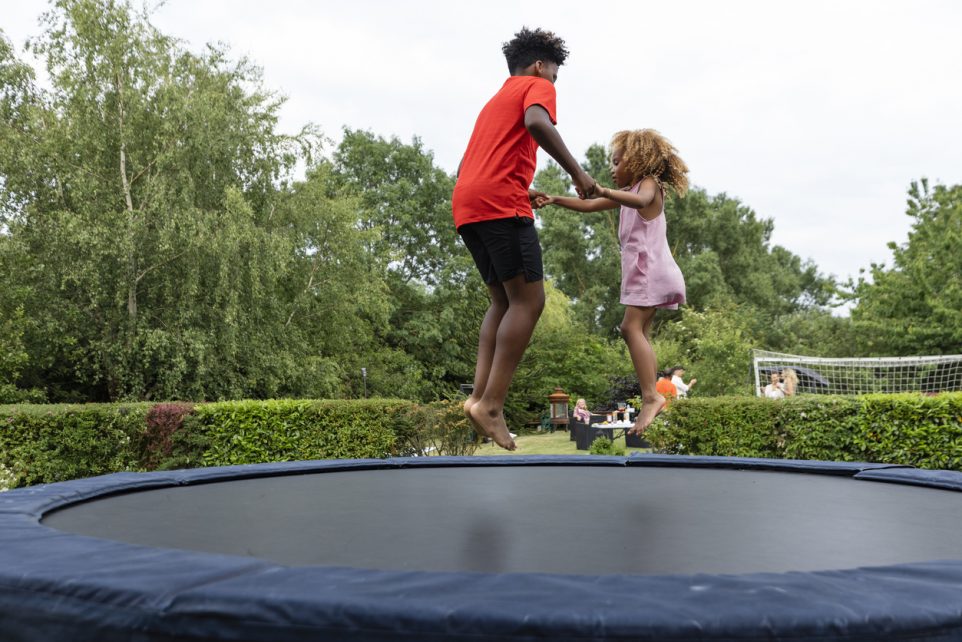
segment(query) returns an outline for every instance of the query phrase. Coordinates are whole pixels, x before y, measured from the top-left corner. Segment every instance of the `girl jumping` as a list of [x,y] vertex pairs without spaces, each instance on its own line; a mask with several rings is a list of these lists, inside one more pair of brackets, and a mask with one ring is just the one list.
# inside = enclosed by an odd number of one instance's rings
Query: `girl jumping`
[[664,410],[666,400],[656,389],[657,359],[650,342],[651,325],[657,308],[675,309],[685,302],[685,281],[668,247],[664,209],[667,186],[683,196],[688,188],[688,168],[670,142],[654,129],[618,131],[611,140],[611,169],[613,180],[618,189],[614,190],[595,184],[593,193],[598,197],[587,201],[572,197],[550,196],[538,199],[537,206],[552,204],[581,212],[592,212],[620,208],[619,238],[621,249],[622,276],[620,301],[626,308],[620,329],[629,351],[641,388],[643,407],[630,433],[641,434],[658,414]]

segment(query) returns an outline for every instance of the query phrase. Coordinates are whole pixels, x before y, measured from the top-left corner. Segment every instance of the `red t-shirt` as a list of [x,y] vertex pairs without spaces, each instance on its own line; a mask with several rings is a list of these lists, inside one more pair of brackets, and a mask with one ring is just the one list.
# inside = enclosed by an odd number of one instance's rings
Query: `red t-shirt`
[[510,76],[500,90],[483,108],[478,118],[462,162],[452,198],[452,206],[455,226],[481,221],[517,216],[534,217],[528,197],[528,189],[533,179],[536,166],[537,144],[524,126],[524,113],[531,105],[540,105],[547,111],[552,122],[556,124],[556,94],[554,86],[550,81],[536,76]]

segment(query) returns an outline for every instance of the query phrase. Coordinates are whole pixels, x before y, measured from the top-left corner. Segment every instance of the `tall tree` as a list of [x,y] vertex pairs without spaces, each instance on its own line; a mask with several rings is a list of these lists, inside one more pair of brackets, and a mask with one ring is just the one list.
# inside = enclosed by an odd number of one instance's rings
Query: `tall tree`
[[907,215],[913,219],[907,242],[901,245],[891,242],[888,247],[893,251],[893,267],[887,268],[881,264],[872,264],[869,279],[862,277],[850,287],[857,303],[852,312],[852,318],[863,353],[870,355],[962,354],[962,185],[947,186],[938,184],[931,188],[927,180],[912,183],[909,189]]
[[338,389],[335,353],[365,334],[348,328],[387,322],[376,295],[383,281],[366,268],[366,235],[355,227],[354,204],[325,196],[334,191],[327,172],[320,171],[298,186],[287,185],[299,161],[312,165],[321,139],[312,126],[291,137],[277,132],[277,115],[282,100],[262,89],[260,69],[214,46],[197,56],[159,32],[127,3],[113,0],[59,0],[45,17],[46,32],[30,46],[46,63],[53,88],[43,91],[4,40],[0,50],[0,208],[5,284],[28,294],[19,298],[28,320],[23,341],[31,360],[23,372],[24,385],[45,386],[55,399],[112,399],[257,397]]
[[371,253],[385,261],[389,269],[405,283],[415,281],[431,286],[437,285],[439,276],[459,250],[451,213],[451,195],[454,184],[454,178],[434,165],[433,155],[424,149],[420,140],[416,138],[408,145],[396,138],[386,139],[366,131],[345,129],[343,139],[333,156],[334,174],[342,193],[360,198],[360,218],[362,227],[379,231],[372,243]]

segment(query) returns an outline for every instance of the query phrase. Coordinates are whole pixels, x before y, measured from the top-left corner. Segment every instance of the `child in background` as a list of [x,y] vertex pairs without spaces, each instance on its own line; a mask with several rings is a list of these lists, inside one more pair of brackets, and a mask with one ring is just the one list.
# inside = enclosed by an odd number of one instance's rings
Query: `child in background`
[[673,399],[677,398],[678,392],[676,387],[671,378],[671,372],[667,370],[658,373],[658,379],[656,383],[656,391],[665,398],[665,406],[666,410],[670,406]]
[[590,423],[591,416],[590,412],[587,408],[585,399],[581,398],[577,400],[573,414],[574,418],[583,423]]
[[594,194],[598,197],[592,200],[555,196],[536,198],[537,206],[552,204],[582,212],[593,212],[620,207],[619,237],[622,257],[621,303],[627,306],[620,329],[629,351],[641,387],[643,406],[631,434],[641,434],[666,405],[666,399],[656,388],[657,361],[650,342],[650,332],[656,308],[675,309],[685,301],[685,282],[668,246],[664,209],[666,186],[683,196],[688,186],[687,167],[669,141],[653,129],[616,132],[611,143],[611,170],[617,191],[595,184]]

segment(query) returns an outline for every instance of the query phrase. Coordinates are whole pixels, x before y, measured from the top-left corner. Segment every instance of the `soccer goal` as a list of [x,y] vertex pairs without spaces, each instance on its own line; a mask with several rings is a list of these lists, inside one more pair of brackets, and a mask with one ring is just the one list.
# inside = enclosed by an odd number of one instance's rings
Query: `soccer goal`
[[788,378],[797,378],[796,394],[853,394],[910,392],[933,393],[962,390],[962,355],[862,358],[827,358],[785,354],[755,349],[752,353],[756,395],[761,396],[763,387],[768,384],[772,373],[783,375],[790,371]]

